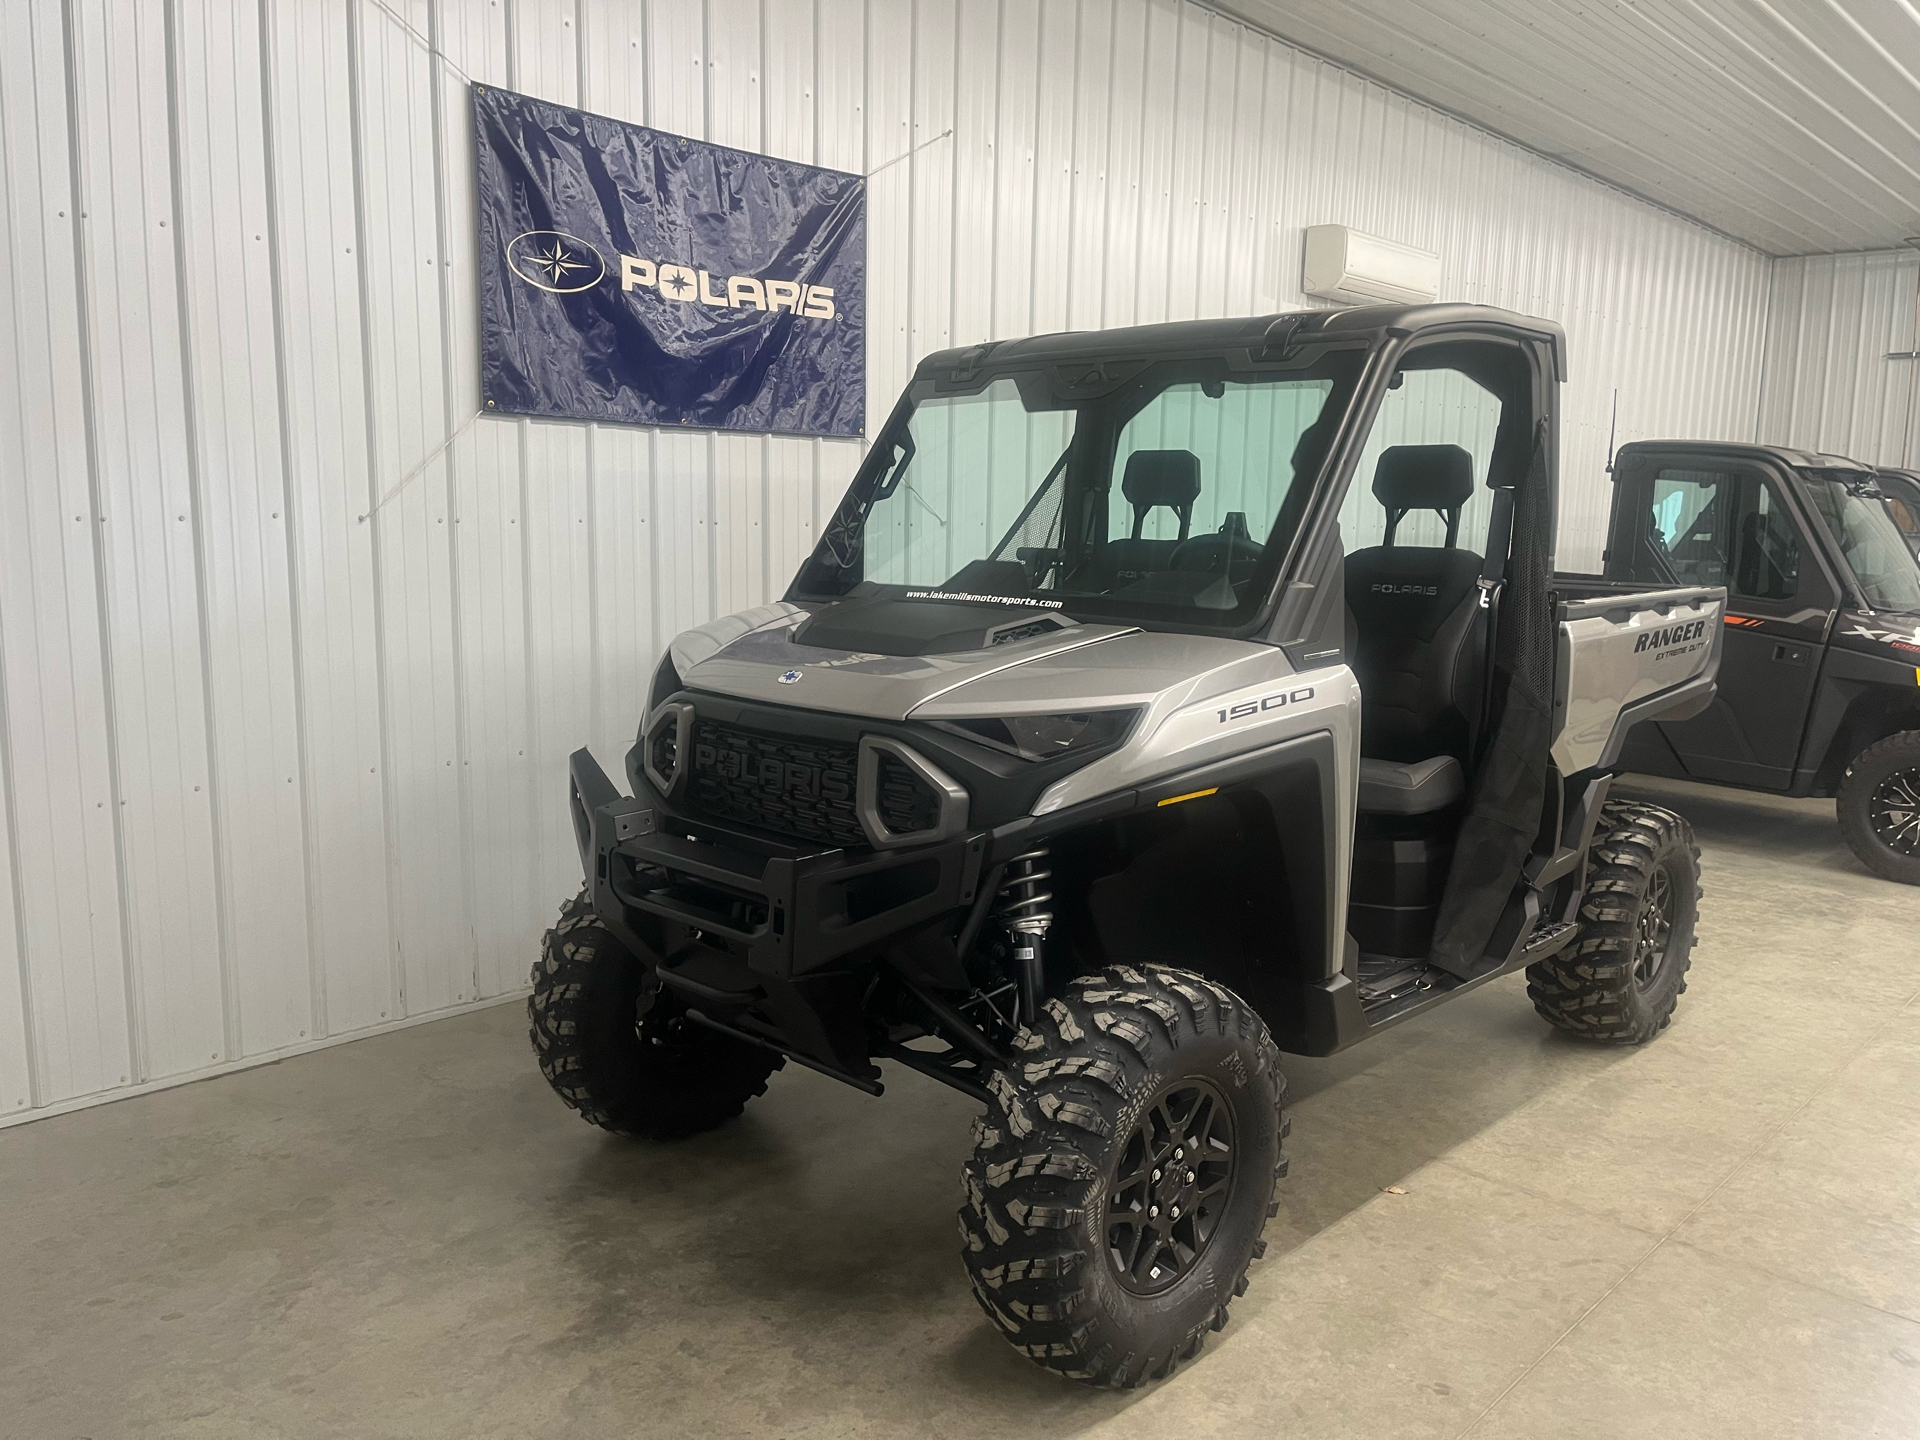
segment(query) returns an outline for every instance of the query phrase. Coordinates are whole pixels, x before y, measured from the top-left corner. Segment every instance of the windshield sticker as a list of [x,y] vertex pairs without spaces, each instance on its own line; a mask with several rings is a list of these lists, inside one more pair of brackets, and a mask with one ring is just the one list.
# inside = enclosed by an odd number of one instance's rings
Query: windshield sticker
[[1005,606],[1029,606],[1039,608],[1064,609],[1064,601],[1029,598],[1004,595],[990,595],[940,590],[907,590],[902,598],[994,604]]

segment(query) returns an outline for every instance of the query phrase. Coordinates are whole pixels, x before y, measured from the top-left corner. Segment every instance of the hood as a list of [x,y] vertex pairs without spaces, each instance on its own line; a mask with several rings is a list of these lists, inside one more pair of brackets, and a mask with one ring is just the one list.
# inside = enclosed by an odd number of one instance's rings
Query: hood
[[[1140,631],[1133,626],[1082,624],[1062,615],[1021,607],[1009,616],[978,607],[975,621],[950,632],[969,648],[934,654],[890,654],[803,642],[819,632],[807,609],[784,603],[713,622],[677,637],[671,649],[675,667],[686,687],[739,699],[883,720],[1090,710],[1144,704],[1198,677],[1233,673],[1240,662],[1272,658],[1272,647],[1251,642]],[[945,620],[907,621],[909,625],[936,630]]]

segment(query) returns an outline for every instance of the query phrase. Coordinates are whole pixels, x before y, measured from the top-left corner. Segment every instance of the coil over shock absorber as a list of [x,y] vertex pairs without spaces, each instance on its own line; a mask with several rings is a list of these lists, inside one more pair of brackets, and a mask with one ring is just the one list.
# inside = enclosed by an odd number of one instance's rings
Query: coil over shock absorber
[[1019,1023],[1033,1025],[1045,993],[1045,939],[1055,917],[1049,905],[1054,895],[1045,887],[1053,872],[1047,866],[1051,849],[1040,846],[1015,856],[1008,862],[998,894],[997,916],[1006,926],[1016,963],[1020,1002]]

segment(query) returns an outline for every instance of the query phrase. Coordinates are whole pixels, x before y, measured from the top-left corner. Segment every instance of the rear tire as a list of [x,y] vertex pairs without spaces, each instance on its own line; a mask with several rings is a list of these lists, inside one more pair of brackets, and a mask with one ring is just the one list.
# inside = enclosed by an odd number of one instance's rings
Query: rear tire
[[1836,799],[1841,830],[1850,848],[1867,868],[1885,879],[1920,886],[1920,731],[1907,731],[1890,736],[1865,749],[1848,767]]
[[650,975],[646,966],[598,919],[584,891],[564,906],[558,924],[545,934],[527,1005],[531,1040],[543,1075],[563,1101],[591,1123],[613,1132],[659,1140],[680,1138],[715,1127],[741,1113],[746,1101],[765,1092],[768,1076],[784,1064],[783,1056],[732,1039],[685,1020],[685,1007]]
[[1556,1027],[1597,1042],[1642,1045],[1667,1028],[1690,967],[1699,898],[1699,851],[1688,821],[1673,812],[1637,802],[1611,801],[1605,805],[1592,847],[1580,914],[1581,936],[1571,949],[1527,967],[1528,993],[1538,1013]]
[[1246,1289],[1248,1264],[1265,1250],[1260,1236],[1286,1163],[1282,1155],[1284,1083],[1275,1047],[1260,1019],[1233,993],[1192,973],[1156,967],[1115,966],[1075,980],[1016,1041],[1024,1062],[992,1076],[993,1105],[975,1127],[975,1151],[964,1170],[965,1199],[959,1216],[964,1258],[977,1302],[1017,1349],[1044,1367],[1099,1386],[1130,1387],[1169,1375],[1227,1323],[1229,1302]]

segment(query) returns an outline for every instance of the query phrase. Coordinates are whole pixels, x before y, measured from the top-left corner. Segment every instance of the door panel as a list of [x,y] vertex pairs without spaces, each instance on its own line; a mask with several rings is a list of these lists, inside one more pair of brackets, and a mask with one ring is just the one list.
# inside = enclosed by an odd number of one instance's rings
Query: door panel
[[1647,455],[1623,479],[1622,504],[1644,508],[1645,520],[1635,560],[1651,572],[1635,579],[1726,585],[1730,595],[1717,697],[1710,709],[1687,721],[1661,723],[1659,728],[1690,776],[1774,790],[1790,786],[1818,672],[1819,655],[1834,598],[1816,559],[1803,548],[1799,526],[1777,483],[1754,470],[1692,458],[1671,465]]

